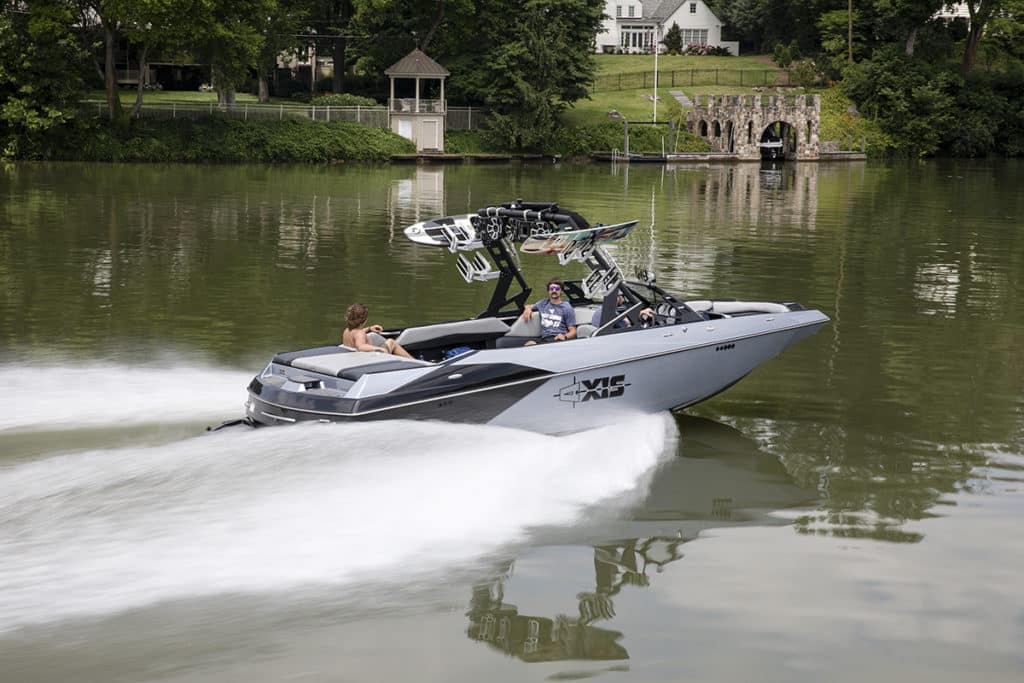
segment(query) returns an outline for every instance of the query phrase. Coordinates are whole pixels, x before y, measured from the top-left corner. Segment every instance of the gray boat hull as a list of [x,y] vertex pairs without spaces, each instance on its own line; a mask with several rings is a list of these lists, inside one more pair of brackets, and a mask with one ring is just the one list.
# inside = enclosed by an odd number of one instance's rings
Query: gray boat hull
[[246,416],[259,423],[274,424],[313,420],[337,422],[384,419],[426,419],[499,425],[548,433],[564,433],[605,425],[628,414],[657,412],[690,406],[716,395],[780,352],[817,331],[829,318],[816,310],[794,310],[655,327],[553,344],[480,350],[440,363],[430,363],[402,370],[365,374],[351,380],[339,379],[332,373],[303,369],[297,378],[296,369],[273,361],[251,384]]

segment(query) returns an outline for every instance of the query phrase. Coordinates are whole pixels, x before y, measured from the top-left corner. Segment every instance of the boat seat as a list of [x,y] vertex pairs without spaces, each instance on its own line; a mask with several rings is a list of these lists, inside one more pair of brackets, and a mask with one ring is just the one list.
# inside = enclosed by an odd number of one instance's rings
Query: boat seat
[[426,326],[410,327],[403,330],[396,340],[399,344],[408,350],[428,346],[449,346],[467,342],[479,341],[504,335],[509,331],[509,326],[499,319],[488,317],[457,321]]
[[345,346],[333,345],[287,352],[278,352],[273,358],[271,362],[286,365],[292,365],[294,360],[304,357],[325,355],[330,353],[347,352],[354,351],[354,349]]
[[[380,364],[386,361],[393,361],[394,357],[384,356],[377,352],[349,351],[335,347],[335,353],[300,357],[293,360],[291,364],[293,367],[329,375],[340,377],[342,372],[348,369],[365,365]],[[402,362],[411,367],[432,364],[426,361],[404,359]]]
[[[541,327],[539,314],[534,314],[528,322],[521,317],[517,318],[503,338],[497,340],[496,347],[503,348],[522,346],[526,341],[540,339]],[[590,327],[590,334],[595,330],[589,323],[597,307],[582,306],[574,309],[577,326],[577,336],[583,338],[580,327]]]
[[713,313],[721,315],[734,315],[744,313],[783,313],[791,311],[788,307],[782,304],[771,302],[729,301],[698,300],[685,302],[686,306],[695,311]]
[[[338,377],[344,380],[350,380],[354,382],[364,375],[372,375],[376,373],[388,373],[394,370],[408,370],[412,368],[420,368],[423,364],[418,360],[410,361],[409,358],[397,358],[393,356],[385,356],[384,362],[373,362],[364,366],[357,366],[353,368],[347,368],[338,373]],[[380,352],[375,355],[382,355]]]

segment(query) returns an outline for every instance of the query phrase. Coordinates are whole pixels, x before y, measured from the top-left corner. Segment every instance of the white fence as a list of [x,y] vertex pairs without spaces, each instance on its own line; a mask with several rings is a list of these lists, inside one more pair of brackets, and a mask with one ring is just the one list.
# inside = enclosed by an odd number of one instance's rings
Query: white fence
[[[164,120],[169,119],[194,119],[217,116],[247,120],[282,120],[291,118],[318,121],[349,121],[372,127],[387,128],[389,123],[387,106],[326,106],[291,104],[266,104],[243,102],[231,106],[219,105],[215,102],[161,102],[144,102],[140,112],[140,118]],[[479,129],[484,118],[482,109],[470,107],[449,107],[446,118],[446,129],[451,130]],[[82,112],[99,117],[107,116],[108,110],[106,100],[84,100],[79,103]],[[124,104],[123,109],[130,110],[132,105]]]

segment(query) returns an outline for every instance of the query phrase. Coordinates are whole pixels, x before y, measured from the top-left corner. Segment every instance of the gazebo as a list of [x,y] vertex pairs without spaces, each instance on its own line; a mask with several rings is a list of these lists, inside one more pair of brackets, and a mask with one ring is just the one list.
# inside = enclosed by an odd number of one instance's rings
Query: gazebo
[[390,81],[389,126],[392,131],[414,142],[418,151],[430,151],[443,152],[446,117],[446,105],[444,83],[446,77],[450,75],[448,71],[417,48],[384,71]]

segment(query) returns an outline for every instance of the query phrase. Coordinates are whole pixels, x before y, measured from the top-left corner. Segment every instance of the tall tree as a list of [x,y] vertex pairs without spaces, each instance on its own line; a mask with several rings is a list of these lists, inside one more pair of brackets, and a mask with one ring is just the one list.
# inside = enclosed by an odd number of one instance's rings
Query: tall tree
[[[478,52],[471,85],[492,110],[495,132],[508,147],[515,149],[539,148],[549,139],[557,123],[558,115],[574,102],[587,96],[596,68],[593,56],[593,43],[603,19],[604,3],[600,0],[528,0],[524,3],[513,0],[491,0],[478,3],[475,48]],[[516,30],[508,30],[508,17],[516,17]]]
[[906,56],[913,56],[919,32],[950,0],[876,0],[868,5],[872,20],[871,33],[885,42],[902,41]]
[[965,46],[962,64],[962,70],[965,74],[973,71],[977,60],[978,50],[988,22],[997,15],[1005,0],[966,0],[969,17],[969,25],[967,39]]
[[271,16],[277,11],[277,0],[203,0],[198,6],[195,18],[196,33],[192,42],[199,56],[211,66],[211,81],[218,95],[218,102],[222,105],[233,106],[237,89],[249,79],[256,67],[266,37],[260,29],[258,18]]
[[309,16],[310,34],[324,36],[314,40],[318,51],[325,50],[330,53],[333,61],[332,84],[332,91],[336,93],[344,92],[344,77],[348,67],[347,56],[351,28],[350,23],[355,12],[353,0],[313,0],[309,3]]
[[87,57],[77,38],[70,30],[72,14],[67,4],[53,0],[38,0],[30,5],[17,4],[16,8],[0,4],[0,158],[44,155],[46,143],[53,131],[73,118],[76,101],[81,95],[84,84],[80,74],[80,65],[87,64]]
[[264,103],[269,102],[269,80],[274,72],[278,56],[297,47],[299,41],[295,36],[304,27],[303,23],[307,16],[309,2],[303,0],[277,0],[273,13],[256,18],[257,26],[263,37],[263,43],[258,53],[256,68],[257,72],[259,101]]
[[116,69],[116,52],[121,33],[122,18],[119,13],[125,7],[119,2],[108,0],[79,0],[83,10],[82,15],[98,23],[103,36],[104,50],[104,83],[109,116],[110,120],[115,120],[120,115],[120,102]]

